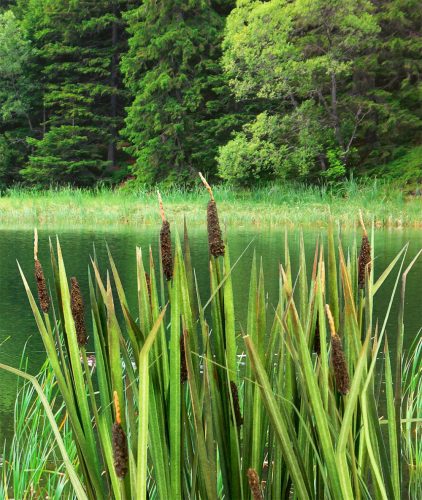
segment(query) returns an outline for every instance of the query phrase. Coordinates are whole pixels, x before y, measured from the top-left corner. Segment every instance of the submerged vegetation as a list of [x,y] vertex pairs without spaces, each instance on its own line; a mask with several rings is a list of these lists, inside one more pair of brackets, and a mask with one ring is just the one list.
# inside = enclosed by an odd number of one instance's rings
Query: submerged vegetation
[[[422,227],[422,198],[412,193],[405,194],[401,189],[383,181],[358,182],[350,180],[343,183],[319,186],[295,185],[262,185],[250,190],[237,190],[224,185],[213,188],[221,211],[221,224],[226,225],[259,225],[270,226],[281,225],[326,226],[331,215],[341,226],[351,227],[356,223],[350,213],[357,213],[361,207],[373,216],[376,227]],[[146,187],[142,189],[128,187],[118,190],[103,188],[85,190],[66,188],[44,190],[12,189],[5,191],[0,198],[0,222],[4,224],[16,224],[32,226],[53,225],[59,226],[70,222],[103,228],[127,225],[158,224],[160,216],[156,208],[156,192]],[[203,225],[205,218],[202,208],[204,194],[202,189],[173,188],[160,190],[166,201],[166,213],[168,218],[181,226],[185,215],[191,224]]]
[[[100,270],[94,253],[89,274],[89,306],[84,309],[86,321],[92,322],[92,345],[95,357],[95,368],[89,365],[86,342],[79,342],[78,332],[81,310],[76,314],[59,240],[50,242],[51,264],[54,276],[50,310],[42,312],[22,271],[24,285],[63,403],[62,416],[68,420],[78,455],[71,465],[66,451],[61,450],[77,499],[117,498],[283,499],[292,494],[299,499],[402,499],[406,490],[413,499],[421,487],[417,474],[422,462],[418,440],[420,425],[420,337],[412,354],[402,367],[406,278],[422,249],[405,269],[406,245],[385,269],[375,271],[373,227],[368,235],[361,217],[363,245],[344,248],[340,236],[336,242],[334,225],[329,223],[327,243],[317,240],[311,269],[307,268],[303,237],[300,241],[298,270],[291,267],[289,237],[286,231],[283,262],[273,276],[280,283],[277,303],[269,304],[261,265],[254,254],[249,275],[249,299],[246,317],[237,318],[233,300],[232,277],[238,263],[231,260],[229,238],[219,244],[215,256],[210,244],[209,277],[209,297],[201,297],[196,282],[186,223],[182,242],[169,225],[161,206],[166,238],[173,238],[171,261],[165,254],[169,246],[161,244],[160,261],[154,262],[151,250],[136,248],[137,309],[130,309],[125,286],[119,277],[118,264],[109,252],[109,270]],[[401,286],[401,296],[395,360],[391,359],[386,327],[394,296]],[[378,290],[390,276],[395,275],[385,318],[376,318],[373,312]],[[216,200],[220,191],[210,190],[213,216],[208,228],[211,243],[219,232]],[[385,384],[385,399],[380,399],[380,384]]]

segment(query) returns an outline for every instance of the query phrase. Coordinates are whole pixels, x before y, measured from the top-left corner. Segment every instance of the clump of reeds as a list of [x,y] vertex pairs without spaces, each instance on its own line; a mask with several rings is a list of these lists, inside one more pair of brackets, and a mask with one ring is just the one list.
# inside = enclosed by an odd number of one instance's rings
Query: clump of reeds
[[44,313],[48,313],[49,308],[50,304],[50,300],[47,288],[47,286],[42,266],[38,258],[38,234],[35,228],[34,235],[34,250],[35,272],[35,276],[37,287],[39,302],[41,308]]
[[170,224],[166,219],[163,204],[159,191],[157,192],[158,196],[161,217],[162,219],[162,225],[160,233],[160,239],[161,255],[162,265],[163,271],[167,281],[171,280],[173,275],[173,261],[172,252],[171,237]]
[[263,498],[262,492],[261,489],[259,477],[255,469],[249,468],[247,472],[247,474],[249,485],[251,492],[253,500],[262,500]]
[[338,392],[345,396],[350,391],[350,380],[346,360],[345,358],[341,340],[335,330],[334,320],[328,304],[326,306],[327,316],[330,328],[331,338],[331,359]]
[[234,414],[237,427],[241,427],[243,423],[243,418],[241,413],[239,400],[238,389],[236,384],[234,381],[230,381],[230,385],[231,393],[233,404]]
[[117,392],[114,390],[114,401],[116,417],[112,429],[112,443],[114,463],[116,474],[119,478],[123,479],[128,471],[128,448],[126,435],[121,425],[120,407]]
[[369,277],[371,270],[371,248],[367,233],[366,228],[364,224],[362,214],[359,210],[359,221],[363,231],[360,251],[358,261],[358,282],[359,288],[365,288],[365,281],[366,269]]
[[85,322],[84,311],[84,304],[79,284],[76,277],[71,277],[70,281],[71,283],[71,310],[75,325],[77,340],[79,347],[84,347],[87,343],[87,334]]
[[215,257],[224,256],[225,250],[225,246],[222,237],[222,233],[220,225],[219,220],[216,202],[215,202],[212,190],[210,186],[204,177],[200,172],[199,175],[201,179],[209,193],[210,197],[210,200],[207,207],[207,218],[208,240],[210,254]]

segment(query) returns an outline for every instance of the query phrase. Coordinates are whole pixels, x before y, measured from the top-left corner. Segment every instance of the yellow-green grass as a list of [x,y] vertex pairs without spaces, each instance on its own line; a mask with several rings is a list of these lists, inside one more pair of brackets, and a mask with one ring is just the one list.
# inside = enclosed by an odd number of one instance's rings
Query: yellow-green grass
[[[237,190],[224,186],[213,189],[222,215],[222,222],[229,226],[249,225],[260,226],[285,226],[298,225],[323,227],[327,225],[330,215],[344,227],[354,226],[355,220],[349,215],[362,208],[366,214],[374,219],[376,227],[422,227],[422,198],[411,196],[385,183],[375,182],[361,184],[351,181],[334,187],[286,186],[278,185],[258,188],[253,190]],[[17,189],[9,190],[0,197],[0,223],[4,225],[15,225],[42,226],[61,225],[69,223],[90,226],[114,227],[124,225],[157,224],[160,219],[155,189],[140,189],[131,191],[105,189],[87,190],[63,188],[40,191]],[[181,223],[185,215],[191,224],[204,224],[204,208],[207,202],[207,195],[201,189],[187,190],[175,188],[161,191],[166,200],[166,215],[171,222]]]

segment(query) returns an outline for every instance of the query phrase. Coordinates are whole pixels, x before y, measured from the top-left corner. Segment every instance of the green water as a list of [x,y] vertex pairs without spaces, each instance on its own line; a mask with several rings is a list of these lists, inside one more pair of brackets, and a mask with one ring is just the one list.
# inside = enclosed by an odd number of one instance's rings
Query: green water
[[[1,289],[0,312],[0,362],[18,367],[25,349],[28,357],[28,371],[35,374],[45,358],[44,349],[34,322],[17,268],[16,260],[19,261],[35,292],[33,273],[33,236],[30,230],[0,229],[0,269]],[[59,235],[68,275],[78,277],[87,303],[87,270],[94,243],[101,270],[105,271],[107,260],[106,241],[115,260],[132,307],[136,291],[135,246],[140,244],[146,251],[150,243],[157,258],[158,230],[151,227],[127,230],[99,231],[81,229],[77,227],[57,230],[39,230],[40,244],[39,258],[43,263],[47,278],[51,280],[49,264],[48,236]],[[232,262],[236,260],[251,241],[252,243],[234,270],[234,295],[239,330],[246,327],[245,311],[247,300],[251,260],[254,248],[258,256],[263,256],[263,265],[268,297],[268,306],[272,311],[277,295],[277,264],[283,261],[284,249],[284,230],[249,230],[242,228],[230,230],[229,239]],[[410,262],[422,246],[422,231],[410,230],[395,231],[377,230],[375,234],[375,280],[404,245],[410,242],[406,263]],[[406,293],[405,332],[405,344],[408,348],[422,325],[422,258],[420,258],[408,278]],[[17,379],[13,376],[0,371],[0,449],[11,435],[13,427],[13,409],[16,397]],[[190,232],[192,258],[197,274],[202,300],[206,300],[209,295],[207,267],[208,258],[207,237],[205,230],[193,227]],[[395,281],[391,276],[376,295],[375,304],[376,316],[382,321]],[[398,293],[387,326],[390,346],[394,349],[397,326]],[[293,270],[297,270],[297,255],[299,243],[299,232],[290,231],[289,236]],[[307,230],[304,235],[310,268],[318,232]],[[353,241],[353,233],[346,233],[342,236],[345,246]]]

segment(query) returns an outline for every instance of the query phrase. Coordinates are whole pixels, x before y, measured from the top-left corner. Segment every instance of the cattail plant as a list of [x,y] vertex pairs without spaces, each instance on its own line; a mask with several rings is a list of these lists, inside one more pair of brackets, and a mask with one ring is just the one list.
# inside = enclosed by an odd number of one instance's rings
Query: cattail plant
[[79,347],[84,347],[87,343],[87,334],[85,322],[84,311],[84,304],[79,284],[76,277],[71,277],[70,281],[71,283],[71,289],[70,293],[71,299],[71,310],[75,325],[77,340]]
[[34,250],[35,272],[35,276],[37,287],[39,302],[41,308],[44,313],[47,314],[49,309],[50,304],[50,300],[48,292],[45,278],[42,266],[38,258],[38,233],[36,228],[34,231]]
[[115,413],[115,422],[112,428],[112,441],[114,464],[116,475],[122,479],[125,477],[128,470],[128,451],[127,438],[121,424],[120,406],[118,396],[115,390],[113,394],[114,399]]
[[263,500],[263,497],[261,489],[259,477],[255,469],[249,468],[247,472],[247,474],[249,485],[251,492],[253,500]]
[[341,340],[335,330],[334,320],[328,303],[326,306],[326,311],[330,329],[331,337],[331,359],[336,382],[336,386],[339,393],[346,395],[350,389],[350,380],[346,360],[345,358]]
[[158,196],[160,213],[162,220],[162,226],[160,232],[160,240],[161,256],[163,272],[167,280],[168,281],[172,279],[173,273],[173,260],[172,253],[171,236],[170,225],[165,216],[164,208],[161,196],[159,191],[157,191]]
[[222,233],[219,221],[217,206],[213,194],[212,190],[209,184],[201,173],[199,171],[199,175],[210,195],[210,200],[207,207],[207,219],[208,237],[209,251],[212,256],[216,257],[224,256],[225,250],[225,246],[222,237]]
[[361,210],[359,212],[359,221],[363,232],[360,251],[358,259],[358,284],[361,289],[365,288],[365,280],[366,270],[367,270],[368,277],[371,271],[371,248],[366,229],[363,219]]
[[[356,260],[346,262],[340,240],[336,253],[333,236],[327,261],[321,245],[316,246],[311,277],[306,271],[305,245],[301,244],[297,278],[290,257],[287,233],[284,262],[278,273],[278,302],[270,306],[262,267],[258,271],[255,255],[250,265],[248,302],[239,317],[234,304],[232,276],[236,275],[236,265],[231,266],[229,246],[220,245],[225,259],[210,258],[208,300],[202,300],[203,289],[196,288],[187,237],[183,248],[176,236],[175,251],[171,253],[170,233],[167,225],[167,259],[162,265],[173,279],[167,295],[164,279],[157,280],[153,256],[150,252],[148,275],[140,248],[136,252],[137,286],[125,290],[113,258],[109,255],[111,275],[104,283],[97,261],[92,261],[93,272],[89,277],[93,343],[96,357],[95,374],[80,363],[80,334],[73,335],[73,322],[79,331],[77,310],[82,314],[82,298],[78,299],[76,281],[71,280],[71,293],[59,242],[51,257],[59,315],[42,317],[22,271],[25,289],[65,406],[78,456],[77,473],[89,500],[100,498],[231,498],[235,499],[308,498],[400,498],[400,451],[394,452],[394,439],[384,447],[382,423],[378,407],[375,373],[378,354],[388,317],[375,331],[371,299],[359,308]],[[389,391],[388,434],[394,435],[396,419],[401,426],[401,412],[395,413],[392,390]],[[327,353],[324,305],[327,296],[333,305],[326,308],[331,337],[330,360]],[[342,325],[347,356],[347,365],[335,321]],[[378,288],[393,269],[392,264],[373,288]],[[314,346],[318,362],[311,352],[312,329],[315,319]],[[406,247],[395,258],[403,265]],[[237,326],[247,333],[243,338],[236,334]],[[346,402],[336,394],[348,394]],[[130,480],[118,481],[130,472]],[[330,286],[325,294],[325,275]],[[392,379],[390,366],[385,380]],[[119,402],[126,404],[121,415]],[[222,254],[210,249],[212,257]],[[160,202],[163,224],[166,222]],[[135,297],[128,296],[135,289]]]

